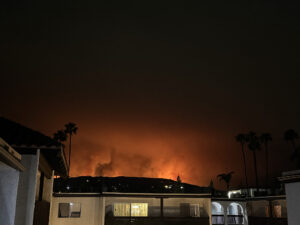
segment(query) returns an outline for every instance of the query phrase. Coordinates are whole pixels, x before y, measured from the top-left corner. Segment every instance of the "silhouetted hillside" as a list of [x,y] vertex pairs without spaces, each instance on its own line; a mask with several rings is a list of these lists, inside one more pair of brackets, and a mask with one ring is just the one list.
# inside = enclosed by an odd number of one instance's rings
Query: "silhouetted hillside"
[[92,193],[113,192],[136,193],[211,193],[211,188],[207,187],[201,187],[185,183],[179,183],[170,179],[154,178],[128,177],[95,177],[86,176],[82,177],[79,177],[63,179],[64,178],[55,179],[54,184],[54,192],[61,192],[68,193],[72,192],[79,193]]

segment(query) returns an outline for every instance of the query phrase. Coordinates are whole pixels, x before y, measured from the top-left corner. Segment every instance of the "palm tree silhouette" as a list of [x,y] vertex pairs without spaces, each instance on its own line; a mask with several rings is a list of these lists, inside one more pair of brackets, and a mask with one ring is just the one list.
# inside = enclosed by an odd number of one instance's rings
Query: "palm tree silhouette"
[[75,123],[70,122],[67,124],[65,124],[65,131],[64,131],[69,137],[69,167],[68,176],[70,172],[71,158],[71,143],[72,135],[75,134],[76,134],[76,133],[78,129],[78,128]]
[[220,181],[224,181],[226,183],[227,191],[229,191],[229,187],[232,176],[234,173],[233,171],[232,171],[228,173],[224,173],[217,175],[217,179],[218,177]]
[[66,141],[67,137],[67,136],[64,130],[58,130],[57,132],[53,134],[53,139],[56,141],[61,143],[62,142]]
[[258,179],[257,166],[256,151],[259,150],[260,150],[260,143],[258,137],[257,137],[255,132],[251,131],[248,134],[249,141],[248,145],[248,149],[253,152],[254,166],[255,174],[256,184],[256,188],[258,193],[258,187],[259,189],[258,183]]
[[266,186],[268,186],[269,178],[269,165],[268,167],[269,161],[268,144],[269,141],[272,141],[272,138],[270,133],[262,133],[260,137],[259,137],[261,144],[264,144],[265,152],[265,157],[266,163],[265,161],[266,165],[265,165],[266,167]]
[[237,142],[239,142],[241,145],[243,159],[244,169],[244,173],[246,185],[247,190],[248,192],[248,183],[247,172],[246,163],[245,154],[244,147],[247,142],[248,142],[248,138],[247,135],[243,134],[238,134],[235,138]]

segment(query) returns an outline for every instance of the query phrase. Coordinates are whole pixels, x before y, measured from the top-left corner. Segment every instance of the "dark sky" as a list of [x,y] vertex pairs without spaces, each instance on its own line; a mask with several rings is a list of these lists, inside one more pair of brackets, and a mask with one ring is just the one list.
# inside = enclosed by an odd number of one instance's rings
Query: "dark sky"
[[[282,140],[283,132],[290,127],[300,132],[299,76],[300,28],[299,6],[290,2],[276,1],[266,1],[258,3],[248,3],[244,1],[194,1],[187,3],[141,1],[137,2],[127,1],[114,2],[94,1],[21,1],[1,1],[0,6],[0,85],[1,115],[49,135],[70,121],[77,123],[79,129],[74,141],[73,165],[71,175],[144,176],[175,178],[179,174],[184,181],[206,186],[219,173],[234,170],[233,184],[241,184],[241,156],[239,145],[235,143],[234,136],[242,131],[271,132],[274,140],[270,145],[272,170],[274,175],[278,175],[280,171],[293,168],[288,159],[292,149]],[[253,179],[252,156],[248,151],[249,176]],[[263,153],[259,153],[261,171],[263,175]]]

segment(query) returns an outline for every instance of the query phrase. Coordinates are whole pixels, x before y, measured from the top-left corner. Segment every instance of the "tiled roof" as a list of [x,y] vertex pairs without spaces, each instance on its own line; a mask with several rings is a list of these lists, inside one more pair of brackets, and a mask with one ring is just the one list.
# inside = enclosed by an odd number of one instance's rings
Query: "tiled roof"
[[60,143],[57,142],[51,138],[39,132],[26,127],[3,117],[0,117],[0,137],[1,137],[9,144],[15,146],[37,147],[60,147]]

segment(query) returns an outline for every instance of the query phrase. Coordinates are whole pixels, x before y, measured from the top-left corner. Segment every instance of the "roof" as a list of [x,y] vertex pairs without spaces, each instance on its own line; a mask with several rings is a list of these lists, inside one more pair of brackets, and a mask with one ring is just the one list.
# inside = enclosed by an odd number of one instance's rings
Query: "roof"
[[0,161],[4,162],[7,165],[19,171],[24,171],[25,167],[21,164],[20,159],[21,161],[21,155],[20,155],[13,149],[0,137]]
[[3,139],[18,152],[21,154],[34,154],[39,148],[41,153],[46,159],[50,165],[57,175],[65,176],[67,173],[67,168],[65,156],[62,144],[47,136],[39,132],[24,126],[20,124],[0,116],[0,137]]
[[57,142],[53,139],[39,132],[26,127],[20,124],[7,119],[3,117],[0,117],[0,137],[2,137],[9,145],[14,146],[38,147],[45,147],[60,148],[61,144]]
[[284,183],[289,183],[300,182],[300,170],[294,170],[296,171],[283,172],[281,177],[278,178],[278,180]]

